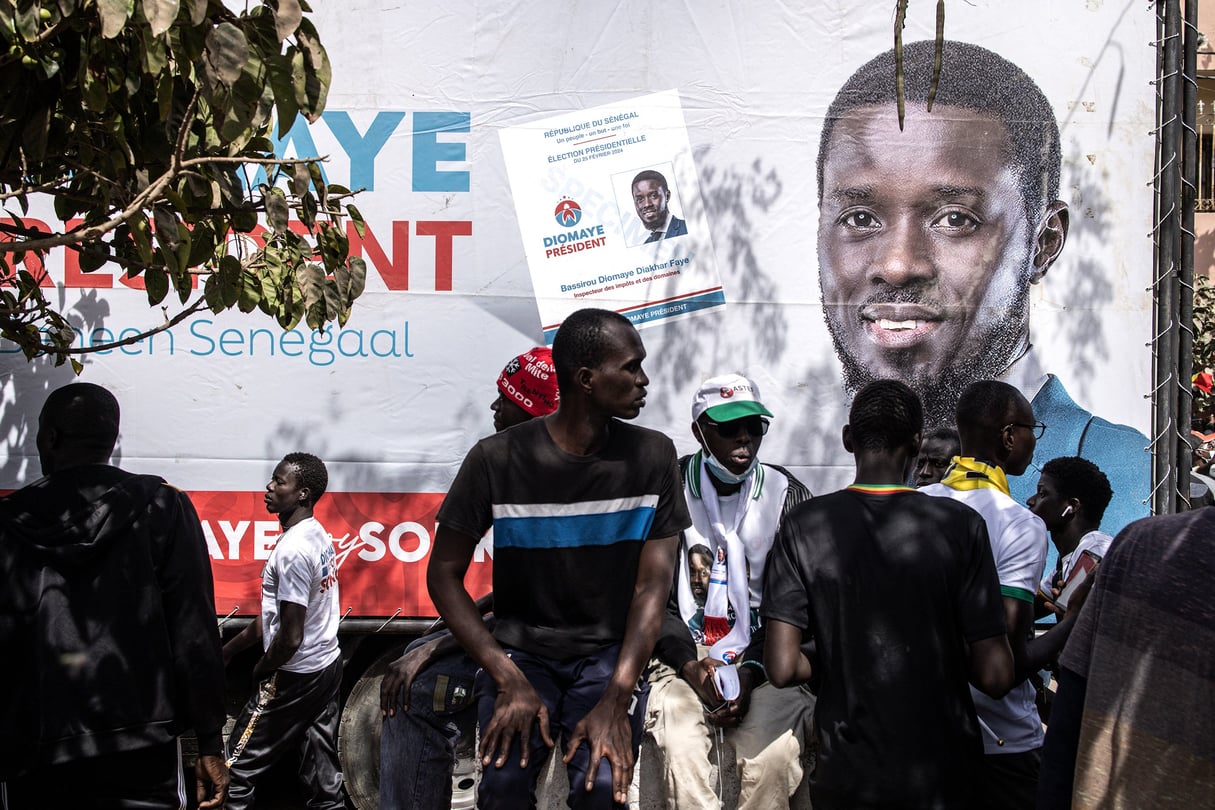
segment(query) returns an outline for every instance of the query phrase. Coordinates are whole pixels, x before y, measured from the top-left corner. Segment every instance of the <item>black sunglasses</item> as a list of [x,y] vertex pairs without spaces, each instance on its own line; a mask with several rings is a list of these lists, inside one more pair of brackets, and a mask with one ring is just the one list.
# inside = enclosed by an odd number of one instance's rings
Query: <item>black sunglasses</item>
[[765,436],[770,424],[768,420],[758,416],[750,416],[724,422],[715,422],[706,416],[702,418],[706,425],[712,428],[721,438],[730,439],[737,438],[744,429],[753,437]]

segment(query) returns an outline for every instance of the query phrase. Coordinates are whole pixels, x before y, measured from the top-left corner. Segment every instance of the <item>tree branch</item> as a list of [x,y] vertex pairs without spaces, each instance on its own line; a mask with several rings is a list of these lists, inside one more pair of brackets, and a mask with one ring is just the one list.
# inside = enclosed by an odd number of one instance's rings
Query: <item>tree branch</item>
[[[64,355],[81,355],[108,350],[136,343],[146,338],[165,331],[192,316],[206,307],[205,297],[201,296],[184,309],[161,325],[135,335],[113,342],[78,348],[56,348],[51,351],[44,351],[43,354]],[[162,311],[167,315],[167,307],[162,306]]]
[[56,247],[94,241],[131,219],[161,197],[164,191],[172,182],[183,168],[211,164],[240,164],[279,165],[302,162],[327,162],[327,156],[289,159],[214,156],[193,158],[181,162],[163,174],[143,191],[136,195],[124,209],[103,223],[79,230],[54,235],[41,239],[34,239],[22,242],[0,242],[0,252],[43,251]]

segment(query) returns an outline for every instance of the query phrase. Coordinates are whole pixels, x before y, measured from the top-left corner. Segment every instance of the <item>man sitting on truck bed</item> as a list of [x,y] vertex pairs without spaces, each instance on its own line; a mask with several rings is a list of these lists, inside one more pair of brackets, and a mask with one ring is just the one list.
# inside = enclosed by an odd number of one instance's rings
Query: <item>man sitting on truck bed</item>
[[[476,714],[473,702],[473,683],[478,666],[462,649],[448,630],[427,635],[410,645],[404,654],[391,663],[381,682],[381,706],[384,717],[381,729],[379,786],[381,810],[442,808],[452,805],[452,778],[459,740],[475,730]],[[497,381],[497,397],[491,405],[495,433],[553,412],[560,402],[550,348],[536,347],[508,361]],[[492,608],[492,595],[478,603]]]
[[[570,314],[556,335],[553,350],[561,402],[556,412],[479,441],[466,458],[438,514],[439,525],[428,569],[429,595],[456,637],[482,667],[478,682],[483,772],[478,800],[480,808],[527,806],[553,735],[549,716],[564,735],[572,807],[624,806],[635,760],[649,686],[639,678],[654,645],[671,582],[677,536],[690,522],[677,475],[675,446],[667,436],[620,421],[635,418],[644,405],[648,378],[642,369],[646,349],[629,320],[611,311],[588,309]],[[477,541],[493,525],[495,545],[494,585],[496,626],[491,637],[463,584]]]

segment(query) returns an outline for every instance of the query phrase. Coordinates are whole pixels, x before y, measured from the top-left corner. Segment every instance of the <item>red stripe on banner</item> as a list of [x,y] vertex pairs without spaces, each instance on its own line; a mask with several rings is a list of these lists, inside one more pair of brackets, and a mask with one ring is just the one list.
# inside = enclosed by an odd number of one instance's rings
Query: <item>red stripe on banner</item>
[[[316,516],[333,538],[339,564],[338,575],[342,612],[352,617],[433,617],[437,614],[428,596],[425,581],[426,566],[435,537],[435,515],[444,496],[440,493],[376,493],[327,492],[316,507]],[[260,605],[260,575],[281,528],[276,518],[266,512],[262,492],[189,491],[190,496],[198,512],[212,561],[217,614],[255,615]],[[491,585],[492,549],[486,539],[477,548],[466,582],[474,598],[489,592]]]

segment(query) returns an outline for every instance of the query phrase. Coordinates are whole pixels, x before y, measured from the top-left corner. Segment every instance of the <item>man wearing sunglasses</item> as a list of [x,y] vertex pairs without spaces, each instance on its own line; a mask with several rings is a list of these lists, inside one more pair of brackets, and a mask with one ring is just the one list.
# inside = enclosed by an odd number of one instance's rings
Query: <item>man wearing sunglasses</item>
[[[692,433],[702,449],[680,460],[684,491],[693,525],[683,532],[672,594],[657,644],[650,679],[652,689],[645,727],[661,750],[667,806],[682,808],[719,808],[709,761],[714,731],[724,729],[734,747],[741,786],[739,809],[784,807],[802,780],[801,754],[813,711],[813,697],[803,688],[778,689],[768,684],[762,663],[764,635],[758,616],[765,562],[786,512],[811,496],[805,486],[782,468],[758,462],[758,454],[772,414],[762,403],[755,383],[742,375],[731,374],[705,379],[694,397]],[[697,605],[689,564],[690,550],[707,546],[713,560],[703,610]]]
[[1088,589],[1073,596],[1066,614],[1053,629],[1033,639],[1034,597],[1046,566],[1049,542],[1045,523],[1010,495],[1008,477],[1024,473],[1047,426],[1036,420],[1029,401],[1012,385],[990,379],[969,384],[959,399],[956,416],[962,452],[941,482],[922,488],[921,492],[962,502],[979,513],[986,523],[1003,598],[1007,635],[1014,656],[1014,687],[999,701],[972,688],[972,696],[983,733],[984,755],[980,806],[987,808],[1024,808],[1034,806],[1044,733],[1029,676],[1056,660],[1074,623]]

